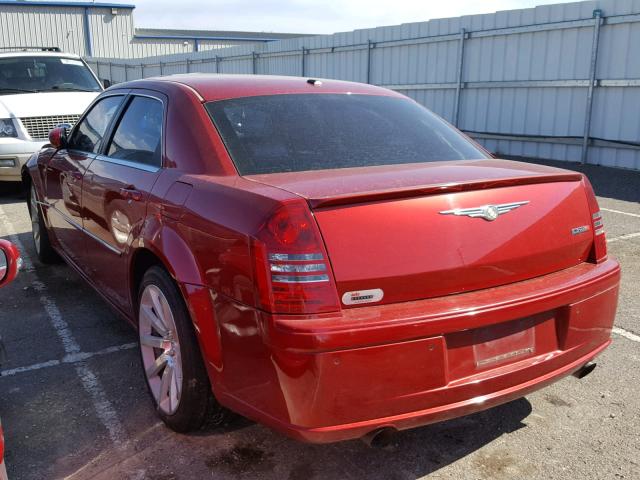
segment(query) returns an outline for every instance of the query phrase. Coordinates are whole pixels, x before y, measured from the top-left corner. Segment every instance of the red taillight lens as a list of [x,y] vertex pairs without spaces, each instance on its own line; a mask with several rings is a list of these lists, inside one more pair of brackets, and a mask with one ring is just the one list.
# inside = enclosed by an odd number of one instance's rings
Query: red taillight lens
[[330,264],[317,226],[305,203],[292,202],[280,206],[265,223],[253,240],[252,247],[255,267],[256,285],[261,309],[274,313],[293,314],[329,312],[339,310],[339,304]]
[[607,257],[607,245],[602,216],[593,188],[586,176],[584,176],[583,179],[591,216],[592,229],[594,237],[593,247],[589,259],[597,263],[603,262]]

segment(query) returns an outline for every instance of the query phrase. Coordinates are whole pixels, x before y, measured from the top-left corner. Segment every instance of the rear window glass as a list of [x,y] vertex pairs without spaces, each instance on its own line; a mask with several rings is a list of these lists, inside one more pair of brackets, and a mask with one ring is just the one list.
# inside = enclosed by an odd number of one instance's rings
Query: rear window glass
[[157,167],[161,166],[161,141],[163,117],[163,105],[159,100],[137,96],[132,99],[116,129],[107,154],[111,157]]
[[346,94],[290,94],[239,98],[208,103],[206,106],[240,174],[245,175],[399,164],[488,158],[485,154],[445,122],[423,107],[405,98]]

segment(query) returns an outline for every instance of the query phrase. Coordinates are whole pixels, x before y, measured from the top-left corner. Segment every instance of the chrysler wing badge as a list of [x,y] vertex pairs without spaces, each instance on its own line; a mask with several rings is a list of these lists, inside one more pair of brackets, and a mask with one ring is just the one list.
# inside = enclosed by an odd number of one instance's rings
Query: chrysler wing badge
[[462,209],[460,208],[438,212],[441,214],[445,215],[468,216],[474,218],[482,218],[488,221],[494,221],[501,215],[505,214],[513,210],[529,203],[529,201],[521,201],[517,202],[494,205],[487,205],[479,207]]

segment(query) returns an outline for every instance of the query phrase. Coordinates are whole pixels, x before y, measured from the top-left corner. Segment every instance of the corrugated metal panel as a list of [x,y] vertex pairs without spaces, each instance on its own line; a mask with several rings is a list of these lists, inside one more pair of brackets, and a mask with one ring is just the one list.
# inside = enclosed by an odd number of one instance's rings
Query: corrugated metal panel
[[93,53],[94,57],[130,58],[130,40],[133,34],[133,10],[117,10],[117,14],[113,15],[109,9],[89,9],[88,14],[91,29]]
[[66,8],[62,10],[57,8],[34,6],[27,9],[21,6],[5,5],[0,6],[0,46],[6,47],[17,46],[37,46],[60,47],[63,51],[76,52],[82,55],[86,53],[83,25],[83,18],[84,8]]
[[[0,46],[56,46],[67,52],[86,56],[89,51],[85,42],[85,9],[87,14],[93,56],[101,58],[136,58],[192,52],[195,50],[195,41],[191,39],[136,37],[133,19],[133,10],[126,8],[115,8],[115,15],[111,8],[100,7],[87,2],[86,7],[78,6],[41,6],[24,3],[14,5],[0,4]],[[233,45],[262,43],[239,39],[241,40],[199,40],[199,50],[204,51],[223,48]]]
[[[640,58],[635,47],[640,44],[640,0],[600,0],[540,6],[535,8],[420,22],[312,37],[303,37],[268,43],[231,46],[221,41],[199,41],[199,52],[194,52],[194,41],[179,39],[143,39],[134,37],[133,19],[129,11],[113,17],[107,9],[93,9],[90,16],[95,56],[92,60],[101,78],[110,78],[115,82],[156,75],[189,72],[245,73],[300,75],[370,82],[396,89],[428,107],[463,129],[471,132],[490,149],[504,155],[520,155],[572,161],[580,161],[591,66],[591,49],[595,23],[593,11],[601,8],[605,19],[600,30],[598,59],[595,77],[600,83],[594,90],[588,162],[640,170],[640,115],[636,112],[640,101]],[[51,13],[40,7],[26,16],[39,22],[30,32],[46,27],[55,29],[45,40],[56,40],[68,28],[75,32],[68,38],[68,49],[84,49],[82,9],[75,9],[51,22]],[[27,20],[16,21],[20,14],[16,9],[7,17],[0,13],[0,38],[4,43],[25,38],[12,24],[25,27]],[[461,29],[465,29],[464,53],[460,77]],[[626,142],[630,144],[608,143],[601,140]],[[614,82],[628,80],[627,85]]]

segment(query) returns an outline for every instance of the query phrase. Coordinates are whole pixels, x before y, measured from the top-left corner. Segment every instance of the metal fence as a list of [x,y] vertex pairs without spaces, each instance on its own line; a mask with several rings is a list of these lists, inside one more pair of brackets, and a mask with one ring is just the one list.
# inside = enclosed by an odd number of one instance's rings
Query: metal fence
[[99,76],[115,83],[153,76],[196,72],[293,75],[308,77],[333,78],[371,83],[396,90],[413,98],[442,116],[498,154],[581,162],[640,170],[640,53],[640,2],[636,0],[601,0],[548,6],[340,33],[332,35],[286,40],[258,46],[239,46],[216,51],[119,61],[94,58],[86,59]]

